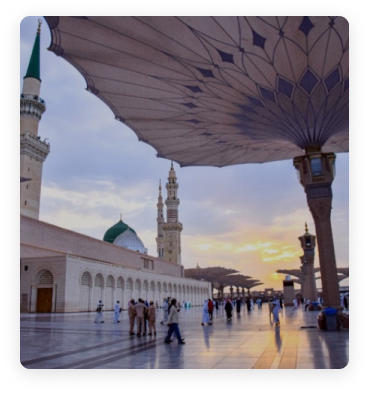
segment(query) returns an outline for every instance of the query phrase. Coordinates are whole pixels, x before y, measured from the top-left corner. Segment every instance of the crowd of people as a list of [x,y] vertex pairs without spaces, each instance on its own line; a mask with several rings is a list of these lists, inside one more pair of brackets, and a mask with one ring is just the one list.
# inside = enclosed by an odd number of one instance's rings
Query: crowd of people
[[[160,322],[161,325],[167,325],[169,320],[172,303],[173,299],[169,297],[164,299],[163,303],[160,307],[158,302],[149,301],[150,303],[141,299],[136,302],[133,298],[128,302],[128,312],[130,323],[130,334],[144,335],[148,329],[150,334],[156,334],[156,312],[159,308],[163,310],[163,318]],[[259,309],[263,306],[260,297],[254,301],[251,297],[247,297],[244,301],[239,298],[231,300],[230,298],[221,300],[216,300],[208,299],[204,301],[202,319],[201,325],[203,326],[212,324],[214,310],[219,310],[220,307],[224,307],[227,315],[227,319],[231,320],[234,307],[238,315],[241,311],[242,305],[246,305],[248,311],[253,311],[255,302]],[[95,323],[104,323],[103,312],[103,302],[100,300],[97,306]],[[118,300],[114,308],[114,323],[120,323],[120,314],[122,309]],[[180,307],[185,307],[185,302],[180,303],[176,301],[176,307],[179,311]],[[282,299],[280,299],[280,308],[283,308]],[[134,333],[134,323],[138,332]]]
[[[181,308],[185,306],[185,302],[180,303],[175,299],[169,297],[164,299],[163,303],[160,307],[158,302],[149,301],[149,303],[140,298],[137,302],[132,298],[128,304],[129,330],[129,334],[138,336],[145,335],[156,335],[156,315],[159,309],[163,309],[163,318],[159,324],[168,326],[168,332],[164,342],[169,343],[173,341],[171,338],[173,334],[177,339],[179,344],[185,344],[180,332],[178,314]],[[262,308],[263,301],[259,298],[254,301],[250,296],[245,299],[236,298],[232,300],[231,298],[219,300],[205,299],[202,310],[201,326],[211,326],[213,323],[213,318],[214,310],[218,311],[220,307],[225,310],[226,318],[229,323],[232,319],[232,313],[235,307],[238,316],[241,312],[242,305],[247,306],[247,311],[253,311],[255,302],[259,309]],[[269,318],[272,319],[276,327],[280,327],[280,320],[279,315],[283,308],[283,299],[275,296],[268,302],[269,310]],[[302,305],[306,311],[312,303],[308,298],[295,297],[293,301],[295,310]],[[104,323],[103,310],[104,305],[101,300],[97,303],[95,323]],[[117,301],[114,308],[114,323],[120,323],[120,315],[122,311],[119,300]],[[349,299],[348,294],[341,296],[341,303],[342,307],[348,310],[349,304]],[[320,296],[317,301],[318,305],[323,303],[323,300]],[[136,324],[136,333],[134,330]]]
[[[140,298],[139,298],[137,302],[133,299],[130,300],[128,304],[129,330],[129,335],[145,336],[146,334],[149,336],[157,334],[156,327],[156,314],[159,308],[158,302],[149,301],[149,303]],[[171,337],[174,332],[179,344],[185,344],[184,340],[181,336],[178,324],[178,313],[182,305],[175,299],[169,297],[164,300],[162,307],[164,314],[163,320],[160,323],[168,326],[168,333],[165,342],[168,343],[172,342]],[[103,308],[104,305],[100,299],[97,305],[95,323],[104,323]],[[120,315],[122,311],[119,300],[117,301],[114,308],[114,323],[120,323]],[[136,324],[136,333],[134,330]]]

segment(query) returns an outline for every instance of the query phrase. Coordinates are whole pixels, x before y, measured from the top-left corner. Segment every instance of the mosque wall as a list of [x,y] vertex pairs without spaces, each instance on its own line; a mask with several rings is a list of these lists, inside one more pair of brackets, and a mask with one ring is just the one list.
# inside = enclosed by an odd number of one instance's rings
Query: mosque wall
[[[21,258],[21,301],[20,308],[22,312],[68,312],[95,311],[98,301],[102,300],[106,311],[113,310],[115,302],[119,300],[122,308],[126,310],[131,297],[136,300],[140,297],[145,300],[157,302],[161,305],[164,298],[169,296],[174,297],[180,302],[189,302],[193,306],[202,305],[204,300],[210,297],[211,291],[211,284],[207,282],[182,278],[135,269],[131,269],[105,262],[88,259],[68,254],[63,256],[28,258]],[[46,296],[46,300],[40,300],[40,296]]]
[[[128,267],[152,270],[157,273],[161,273],[168,274],[179,277],[183,276],[183,270],[181,266],[172,264],[148,255],[133,251],[84,235],[37,220],[21,215],[20,232],[20,242],[29,246],[35,246],[41,248],[66,253],[66,252],[83,257],[100,260]],[[24,257],[31,256],[26,254],[29,249],[24,249],[25,253]]]
[[49,256],[56,256],[65,255],[65,252],[60,252],[48,249],[22,243],[20,245],[20,258],[44,257]]

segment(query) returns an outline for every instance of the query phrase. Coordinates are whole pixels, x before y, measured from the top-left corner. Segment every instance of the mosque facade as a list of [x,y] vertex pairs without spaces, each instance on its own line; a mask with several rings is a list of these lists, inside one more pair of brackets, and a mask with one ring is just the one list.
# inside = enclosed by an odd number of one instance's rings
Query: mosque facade
[[167,209],[167,221],[164,220],[164,206],[161,195],[161,185],[159,189],[158,216],[157,257],[148,255],[148,251],[134,229],[120,219],[117,223],[107,230],[102,241],[97,239],[44,222],[39,220],[40,201],[43,164],[50,150],[50,144],[42,140],[38,134],[38,127],[43,113],[46,109],[45,101],[40,98],[41,83],[40,74],[40,26],[39,26],[26,75],[24,79],[21,97],[20,122],[20,179],[21,183],[20,214],[20,312],[72,312],[95,311],[98,300],[103,300],[105,310],[112,310],[118,299],[125,309],[131,298],[157,301],[160,305],[164,297],[170,297],[196,305],[202,305],[204,300],[211,296],[211,283],[185,278],[181,257],[180,234],[183,228],[178,219],[179,200],[177,195],[178,185],[175,171],[172,162],[166,187],[168,195],[165,202]]

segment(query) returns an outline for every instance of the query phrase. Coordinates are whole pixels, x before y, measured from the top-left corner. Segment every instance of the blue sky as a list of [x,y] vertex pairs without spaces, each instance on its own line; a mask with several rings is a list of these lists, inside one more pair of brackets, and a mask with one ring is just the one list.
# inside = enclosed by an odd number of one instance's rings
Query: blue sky
[[[135,229],[151,255],[156,256],[156,209],[159,179],[165,184],[171,162],[157,157],[153,148],[139,141],[134,132],[116,120],[108,107],[85,89],[86,84],[83,78],[69,63],[46,50],[50,42],[50,34],[46,23],[43,19],[41,38],[41,96],[46,102],[47,109],[40,124],[39,133],[42,139],[48,138],[52,149],[44,164],[40,219],[102,240],[106,230],[117,222],[121,214],[125,222]],[[304,191],[299,183],[291,160],[272,163],[240,165],[223,168],[201,167],[181,168],[175,164],[179,186],[179,219],[183,223],[182,242],[182,262],[185,268],[214,266],[223,266],[238,269],[241,273],[263,281],[266,287],[281,289],[284,276],[275,274],[276,269],[299,269],[302,252],[297,238],[303,234],[306,220],[310,233],[315,233],[313,221],[307,205]],[[349,154],[337,154],[336,169],[337,174],[333,186],[332,223],[338,267],[349,267]],[[38,17],[28,17],[22,20],[20,27],[20,85],[26,71],[36,32]],[[344,280],[341,285],[348,285],[348,280]]]

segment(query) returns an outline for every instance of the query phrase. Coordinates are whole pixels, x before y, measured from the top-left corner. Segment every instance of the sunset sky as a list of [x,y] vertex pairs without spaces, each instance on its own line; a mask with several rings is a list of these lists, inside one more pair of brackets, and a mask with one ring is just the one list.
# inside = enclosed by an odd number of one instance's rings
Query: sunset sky
[[[84,79],[69,63],[46,50],[50,43],[50,34],[46,23],[43,19],[41,38],[41,96],[46,102],[46,109],[39,127],[39,135],[50,142],[51,151],[44,164],[40,220],[97,238],[102,239],[106,230],[116,223],[122,214],[123,221],[135,229],[150,254],[156,256],[156,221],[159,178],[165,185],[171,161],[157,158],[154,148],[139,141],[135,133],[123,124],[115,120],[112,112],[104,103],[87,91]],[[233,268],[266,284],[254,289],[270,288],[281,289],[284,275],[274,273],[278,269],[299,269],[302,252],[297,238],[304,233],[306,221],[311,234],[315,234],[314,224],[308,208],[304,191],[298,180],[291,160],[277,162],[231,166],[226,168],[198,167],[181,168],[174,162],[179,185],[179,220],[183,223],[182,242],[182,263],[185,268],[216,266]],[[332,223],[338,267],[349,267],[349,153],[337,154],[333,196]],[[26,71],[36,32],[38,17],[28,17],[22,20],[20,27],[20,85]],[[348,278],[340,284],[349,285]],[[317,252],[316,267],[319,260]]]

